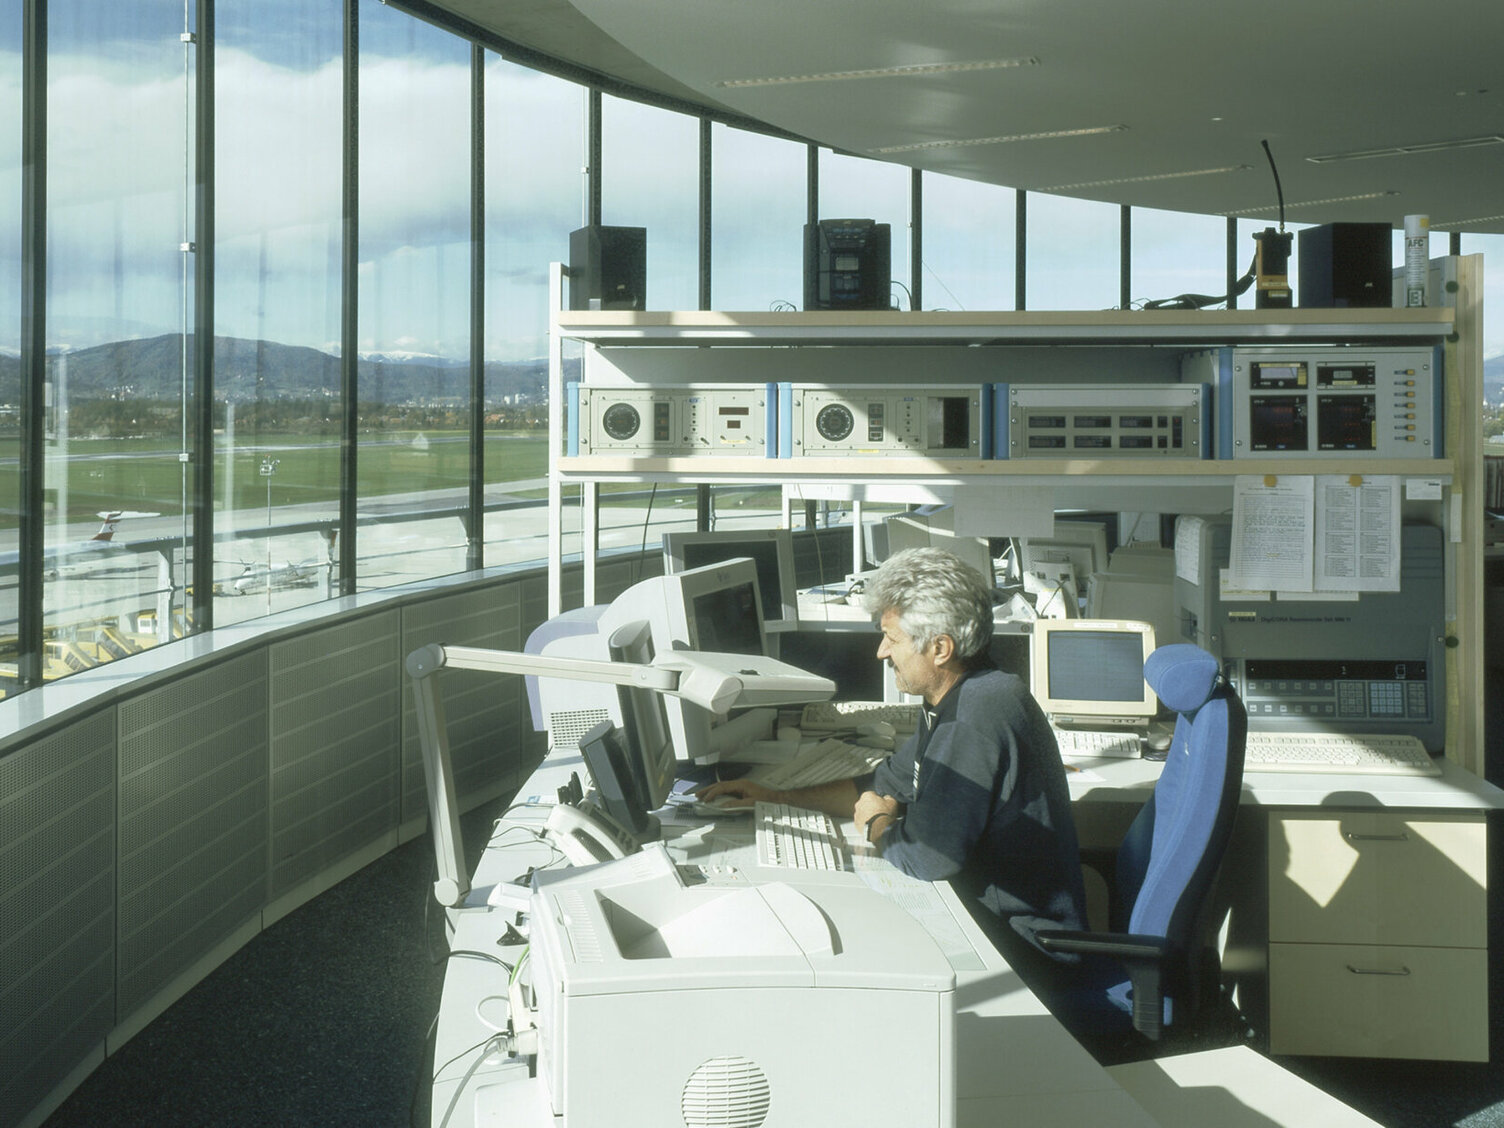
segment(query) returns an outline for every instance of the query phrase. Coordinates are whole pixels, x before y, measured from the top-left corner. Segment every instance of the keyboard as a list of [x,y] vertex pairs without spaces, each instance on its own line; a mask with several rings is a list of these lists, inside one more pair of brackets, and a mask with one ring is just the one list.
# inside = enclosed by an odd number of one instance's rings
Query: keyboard
[[762,866],[804,869],[849,870],[846,846],[833,820],[823,812],[782,803],[756,802],[754,810],[754,819],[758,860]]
[[824,701],[808,703],[804,706],[798,726],[802,732],[814,733],[849,730],[860,724],[882,722],[890,723],[898,736],[906,736],[914,732],[918,724],[920,705],[891,702],[850,701]]
[[746,772],[744,778],[775,790],[784,790],[815,785],[841,779],[850,779],[867,774],[889,756],[890,752],[851,744],[835,738],[827,738],[802,749],[793,757],[780,763],[760,764]]
[[1136,758],[1141,754],[1141,739],[1137,730],[1100,730],[1054,729],[1059,752],[1064,757]]
[[1249,732],[1247,738],[1244,770],[1256,772],[1327,772],[1343,774],[1441,775],[1441,768],[1418,739],[1410,735],[1384,734],[1357,735],[1326,732],[1294,733]]

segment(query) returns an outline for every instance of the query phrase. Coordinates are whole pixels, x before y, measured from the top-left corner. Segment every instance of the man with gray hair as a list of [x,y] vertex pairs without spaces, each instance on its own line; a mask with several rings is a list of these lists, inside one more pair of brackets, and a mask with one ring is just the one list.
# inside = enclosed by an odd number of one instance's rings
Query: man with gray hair
[[777,793],[744,781],[723,781],[704,789],[703,796],[734,795],[751,801],[766,799],[821,809],[838,818],[850,817],[895,867],[919,879],[952,881],[981,925],[1026,978],[1031,967],[1046,974],[1056,959],[1042,951],[1032,939],[1036,930],[1085,928],[1084,896],[1077,841],[1064,769],[1049,722],[1019,677],[995,667],[987,650],[993,633],[992,591],[979,573],[952,554],[932,547],[894,553],[869,581],[864,601],[883,634],[876,655],[891,666],[898,689],[922,698],[921,720],[914,734],[870,776]]

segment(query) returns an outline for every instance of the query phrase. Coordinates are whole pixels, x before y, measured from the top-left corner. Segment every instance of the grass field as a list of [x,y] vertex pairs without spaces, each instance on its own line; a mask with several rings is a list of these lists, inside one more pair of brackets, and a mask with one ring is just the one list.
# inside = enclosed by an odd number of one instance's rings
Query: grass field
[[[50,498],[65,490],[67,520],[84,520],[106,509],[146,510],[171,515],[182,513],[185,482],[191,499],[192,466],[179,460],[178,445],[158,439],[73,439],[64,452],[49,447],[45,483]],[[267,505],[268,476],[261,473],[264,462],[276,460],[270,478],[272,505],[334,501],[339,494],[340,446],[337,440],[296,434],[264,434],[234,450],[216,449],[214,465],[216,506],[243,510]],[[470,475],[468,431],[424,430],[362,435],[357,451],[358,496],[365,498],[420,491],[466,488]],[[492,432],[485,435],[485,477],[488,484],[537,479],[547,476],[547,440],[539,432]],[[18,443],[0,441],[0,527],[16,526],[20,488]]]

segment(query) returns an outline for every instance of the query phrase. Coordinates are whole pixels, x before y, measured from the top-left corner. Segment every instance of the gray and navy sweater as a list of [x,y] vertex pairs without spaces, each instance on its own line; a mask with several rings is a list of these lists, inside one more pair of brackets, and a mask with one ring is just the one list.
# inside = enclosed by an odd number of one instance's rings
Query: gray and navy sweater
[[934,708],[925,708],[917,732],[874,772],[870,786],[880,794],[895,796],[902,804],[901,817],[880,839],[882,856],[904,872],[923,880],[949,879],[967,902],[979,905],[1031,943],[1036,929],[1085,927],[1084,898],[1078,846],[1064,770],[1049,722],[1020,679],[990,665],[969,672]]

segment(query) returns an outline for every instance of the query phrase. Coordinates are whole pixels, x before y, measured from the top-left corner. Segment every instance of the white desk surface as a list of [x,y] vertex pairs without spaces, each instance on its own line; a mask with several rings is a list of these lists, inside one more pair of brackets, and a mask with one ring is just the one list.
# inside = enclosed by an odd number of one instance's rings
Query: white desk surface
[[[1339,809],[1417,809],[1431,811],[1482,811],[1504,807],[1504,792],[1448,760],[1443,760],[1441,776],[1430,776],[1246,771],[1243,778],[1242,803],[1265,807],[1329,807]],[[1152,790],[1162,765],[1142,759],[1078,760],[1068,778],[1073,803],[1142,803]]]
[[[1084,1123],[1146,1128],[1205,1124],[1359,1127],[1373,1123],[1251,1050],[1217,1051],[1109,1070],[1100,1067],[1050,1014],[986,940],[946,882],[930,886],[979,957],[970,969],[957,970],[958,1125],[989,1128],[1004,1122],[1071,1128]],[[487,956],[515,963],[526,944],[503,940],[511,912],[480,907],[453,912],[454,932],[436,1036],[432,1124],[452,1128],[487,1125],[557,1128],[542,1085],[499,1052],[480,1054],[488,1039],[506,1026],[508,971]],[[1443,777],[1415,780],[1386,777],[1284,776],[1245,784],[1247,800],[1262,805],[1312,806],[1354,795],[1356,805],[1472,809],[1498,806],[1503,794],[1449,764]],[[573,771],[585,775],[579,755],[553,755],[544,762],[518,793],[515,807],[499,822],[475,873],[473,899],[482,905],[488,888],[535,868],[566,864],[538,835],[546,815],[548,805]],[[1125,760],[1095,763],[1071,778],[1073,800],[1118,803],[1142,802],[1159,770],[1156,763]],[[717,830],[698,829],[692,820],[668,816],[664,836],[676,858],[703,862],[725,850]],[[1310,1119],[1319,1110],[1327,1119]]]

